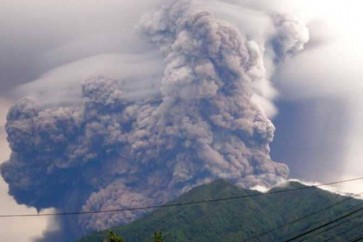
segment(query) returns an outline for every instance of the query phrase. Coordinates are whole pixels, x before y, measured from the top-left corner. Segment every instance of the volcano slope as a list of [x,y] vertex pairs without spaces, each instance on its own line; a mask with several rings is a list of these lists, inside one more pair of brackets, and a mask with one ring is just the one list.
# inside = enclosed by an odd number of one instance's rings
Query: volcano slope
[[[363,207],[363,202],[357,199],[332,193],[315,187],[306,186],[297,182],[289,182],[285,186],[272,189],[267,193],[261,193],[257,191],[242,189],[223,180],[218,180],[209,184],[199,186],[184,194],[169,204],[176,204],[195,203],[187,205],[182,205],[160,208],[140,219],[127,225],[112,228],[112,230],[119,234],[128,242],[152,241],[152,236],[155,231],[161,231],[164,235],[166,241],[178,242],[191,241],[205,242],[214,241],[270,241],[284,241],[310,230],[323,225]],[[311,241],[348,241],[360,236],[359,226],[363,223],[363,212],[359,212],[345,218],[306,235],[301,238]],[[81,242],[101,242],[105,236],[106,231],[100,231],[78,241]],[[210,201],[206,202],[194,203],[196,201]]]

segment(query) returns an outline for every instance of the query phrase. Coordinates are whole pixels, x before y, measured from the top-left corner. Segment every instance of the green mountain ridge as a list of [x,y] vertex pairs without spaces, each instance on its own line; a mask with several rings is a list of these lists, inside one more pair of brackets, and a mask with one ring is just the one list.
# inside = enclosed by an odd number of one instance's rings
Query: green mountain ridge
[[[222,241],[235,242],[248,241],[259,241],[264,242],[283,241],[293,237],[303,232],[330,221],[358,208],[363,207],[363,201],[332,193],[315,187],[311,188],[297,182],[291,182],[285,186],[272,189],[269,193],[263,194],[257,191],[242,189],[223,180],[219,180],[208,184],[199,186],[184,194],[169,204],[177,204],[216,199],[217,201],[172,207],[160,208],[126,226],[111,228],[128,242],[151,242],[154,231],[162,231],[166,242],[189,242],[194,241],[199,242]],[[331,224],[332,228],[326,231],[320,232],[330,227],[325,227],[304,237],[308,241],[347,241],[359,235],[359,226],[363,225],[363,212],[336,223]],[[95,233],[80,240],[77,242],[102,242],[106,231]],[[223,199],[231,197],[235,199]]]

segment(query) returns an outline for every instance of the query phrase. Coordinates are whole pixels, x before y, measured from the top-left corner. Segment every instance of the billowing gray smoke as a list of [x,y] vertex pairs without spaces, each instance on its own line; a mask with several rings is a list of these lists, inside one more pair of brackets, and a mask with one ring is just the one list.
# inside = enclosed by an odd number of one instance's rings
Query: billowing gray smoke
[[[211,13],[197,10],[185,1],[177,1],[170,5],[162,7],[158,12],[144,20],[138,28],[145,38],[155,44],[163,55],[165,64],[164,75],[160,83],[160,91],[146,97],[130,99],[128,93],[123,88],[123,81],[115,80],[102,76],[92,77],[82,83],[81,102],[76,105],[57,107],[46,107],[36,99],[25,98],[11,108],[8,115],[6,129],[12,152],[10,159],[0,167],[2,175],[10,187],[10,192],[19,202],[39,209],[54,207],[61,211],[89,211],[124,208],[164,203],[197,185],[219,178],[224,178],[244,187],[259,185],[271,186],[288,177],[288,169],[286,165],[272,161],[269,154],[269,145],[273,140],[274,126],[257,104],[253,102],[254,89],[252,84],[265,78],[263,47],[249,38],[232,26],[215,18]],[[85,231],[101,229],[131,221],[145,211],[136,212],[110,213],[79,216],[76,222]],[[282,23],[288,18],[279,17],[275,22],[278,30],[270,39],[278,50],[277,56],[289,56],[300,50],[307,39],[295,39],[300,36],[285,26],[296,26]]]
[[299,52],[304,49],[304,45],[309,39],[309,33],[306,27],[302,25],[300,21],[296,16],[282,15],[274,15],[273,18],[277,31],[272,41],[271,40],[275,53],[277,56],[275,60],[280,61],[295,55]]

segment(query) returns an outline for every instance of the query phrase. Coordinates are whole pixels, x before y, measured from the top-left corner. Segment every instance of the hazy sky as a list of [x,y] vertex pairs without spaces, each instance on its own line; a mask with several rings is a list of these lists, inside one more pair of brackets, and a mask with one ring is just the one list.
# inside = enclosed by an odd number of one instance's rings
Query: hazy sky
[[[298,12],[306,21],[310,30],[311,40],[304,51],[278,68],[272,79],[279,93],[275,101],[278,112],[274,119],[277,128],[275,142],[272,146],[272,155],[275,160],[289,164],[292,178],[324,182],[363,175],[361,164],[363,137],[363,116],[361,112],[363,105],[363,83],[360,79],[363,75],[363,34],[361,10],[363,6],[363,2],[359,0],[340,0],[292,1],[288,4],[284,1],[274,1],[230,0],[226,2],[243,2],[255,8],[277,11]],[[94,72],[96,66],[102,71],[113,72],[119,63],[125,69],[131,70],[124,60],[125,54],[135,54],[149,51],[149,46],[134,34],[134,28],[143,13],[151,11],[161,1],[123,1],[111,0],[104,2],[93,0],[83,1],[1,0],[0,8],[0,162],[8,159],[10,152],[5,139],[4,126],[7,109],[21,95],[38,86],[34,85],[19,88],[20,85],[39,79],[43,88],[52,88],[48,80],[72,80]],[[15,242],[24,242],[41,233],[46,227],[47,219],[31,218],[24,220],[4,220],[0,219],[0,237]],[[19,206],[7,195],[7,185],[0,179],[0,213],[34,213],[34,210]],[[264,19],[259,17],[256,12],[249,11],[241,13],[233,13],[231,19],[235,21],[242,19],[263,24]],[[144,65],[148,65],[148,59],[159,60],[157,55],[150,53],[149,57],[143,60]],[[256,29],[242,23],[240,27],[252,33]],[[358,185],[350,184],[343,188],[357,191]],[[155,77],[160,74],[156,64],[154,71]],[[223,11],[233,11],[227,8]]]

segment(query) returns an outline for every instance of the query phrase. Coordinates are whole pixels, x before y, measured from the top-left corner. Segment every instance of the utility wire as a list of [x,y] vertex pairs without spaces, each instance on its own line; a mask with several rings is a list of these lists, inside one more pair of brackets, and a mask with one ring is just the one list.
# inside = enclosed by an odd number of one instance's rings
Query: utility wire
[[[362,215],[363,214],[355,214],[350,217],[336,223],[335,222],[332,224],[326,226],[326,228],[322,228],[317,230],[317,231],[312,232],[312,233],[310,236],[308,235],[300,240],[299,242],[308,241],[312,238],[320,234],[328,231],[341,225],[345,224],[351,220]],[[360,204],[358,204],[352,207],[347,210],[346,210],[342,212],[347,212],[360,206],[362,205]],[[326,218],[319,221],[315,225],[323,223],[325,221],[329,219],[327,218]],[[302,229],[310,228],[311,226],[311,225]],[[339,214],[341,214],[340,212]],[[290,234],[292,234],[291,232]],[[285,235],[284,237],[286,237]],[[331,225],[333,226],[330,226]]]
[[359,237],[358,237],[348,242],[356,242],[363,241],[363,236]]
[[[306,231],[310,230],[313,226],[317,226],[322,224],[330,221],[331,219],[331,217],[326,217],[320,220],[319,220],[312,224],[308,224],[306,225],[302,228],[298,229],[299,234],[300,232],[301,231]],[[285,240],[285,238],[288,238],[292,236],[294,236],[298,233],[296,231],[292,231],[288,233],[277,239],[273,240],[273,242],[280,242]],[[338,212],[337,216],[340,216],[345,213],[353,210],[362,205],[361,203],[358,203],[346,210],[345,210]],[[300,241],[300,242],[304,240],[305,240],[305,238]],[[317,229],[320,230],[320,229],[321,228]]]
[[350,230],[348,230],[342,231],[342,232],[329,237],[322,242],[331,242],[334,238],[339,237],[340,237],[349,233],[359,228],[363,225],[363,223],[361,223],[357,226],[356,226]]
[[178,203],[174,203],[159,205],[147,206],[133,207],[127,208],[106,210],[86,211],[65,212],[53,213],[26,214],[11,214],[5,215],[7,214],[0,215],[0,218],[5,218],[28,217],[34,217],[55,216],[78,215],[90,214],[109,213],[123,212],[126,211],[145,210],[161,208],[175,207],[191,205],[217,202],[234,200],[255,197],[277,194],[295,191],[305,190],[319,187],[332,185],[350,182],[361,180],[363,180],[363,177],[355,178],[337,181],[316,185],[311,186],[307,186],[289,189],[281,190],[276,190],[264,193],[258,193],[246,195],[219,198],[215,199],[208,199],[188,202]]
[[[301,242],[306,240],[310,240],[309,239],[314,237],[318,235],[326,232],[332,229],[340,226],[344,224],[346,224],[350,222],[352,222],[353,219],[356,219],[362,216],[363,214],[357,214],[353,215],[353,217],[349,218],[347,222],[347,220],[344,220],[338,223],[334,224],[334,225],[312,234],[312,236],[305,238],[302,240],[301,241]],[[335,235],[335,237],[338,237],[338,235]]]
[[[255,235],[243,240],[242,242],[247,242],[255,240],[259,240],[262,237],[276,230],[284,228],[291,225],[292,224],[299,222],[306,219],[307,218],[313,216],[322,212],[328,210],[337,206],[343,203],[354,199],[354,197],[352,196],[347,198],[346,198],[339,201],[328,206],[314,211],[301,217],[297,218],[293,220],[287,221],[287,222],[280,225],[278,225],[273,228],[263,232]],[[356,194],[353,196],[358,196],[363,194],[363,191],[362,193]]]
[[360,208],[355,210],[337,218],[321,225],[307,231],[300,234],[289,239],[284,241],[285,242],[290,242],[295,240],[304,236],[312,233],[318,230],[336,222],[342,220],[351,216],[361,211],[363,211],[363,207]]

